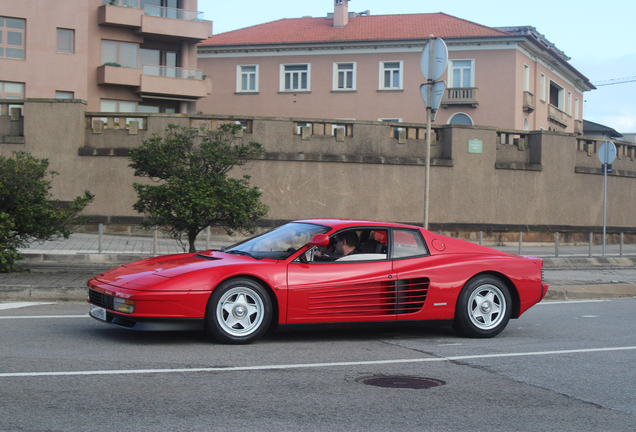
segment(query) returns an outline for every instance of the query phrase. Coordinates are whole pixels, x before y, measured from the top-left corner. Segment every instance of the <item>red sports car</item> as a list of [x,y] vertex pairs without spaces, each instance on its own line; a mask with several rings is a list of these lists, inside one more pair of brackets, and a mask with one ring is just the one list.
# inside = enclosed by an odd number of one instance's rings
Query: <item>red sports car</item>
[[100,321],[124,328],[143,330],[206,330],[215,340],[226,343],[248,343],[260,337],[271,325],[286,326],[304,324],[367,322],[400,322],[426,320],[447,320],[460,334],[470,337],[492,337],[501,332],[511,318],[517,318],[546,295],[548,285],[542,282],[542,259],[508,254],[468,242],[439,235],[418,227],[399,224],[353,220],[314,219],[292,222],[226,249],[145,259],[114,268],[88,281],[90,315]]

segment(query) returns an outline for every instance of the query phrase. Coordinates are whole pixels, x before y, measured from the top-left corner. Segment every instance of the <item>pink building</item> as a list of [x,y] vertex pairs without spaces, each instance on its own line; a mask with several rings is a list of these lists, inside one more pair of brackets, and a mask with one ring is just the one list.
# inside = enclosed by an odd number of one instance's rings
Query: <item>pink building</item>
[[89,111],[167,113],[196,112],[196,102],[211,92],[210,82],[197,67],[197,43],[212,36],[212,22],[202,20],[202,13],[197,12],[197,0],[65,0],[53,2],[49,0],[0,1],[0,98],[54,98],[81,99],[87,101]]
[[419,88],[424,81],[420,68],[421,52],[430,34],[443,38],[449,49],[449,61],[445,79],[448,86],[435,122],[495,126],[506,129],[547,130],[581,133],[583,93],[595,88],[587,78],[568,63],[569,58],[557,49],[532,27],[512,28],[491,28],[441,13],[373,16],[367,11],[361,14],[348,12],[348,0],[335,0],[333,12],[322,18],[284,19],[217,35],[199,44],[199,64],[205,74],[212,77],[214,92],[199,102],[198,108],[207,114],[258,115],[304,118],[327,118],[375,121],[382,120],[423,123],[427,119]]

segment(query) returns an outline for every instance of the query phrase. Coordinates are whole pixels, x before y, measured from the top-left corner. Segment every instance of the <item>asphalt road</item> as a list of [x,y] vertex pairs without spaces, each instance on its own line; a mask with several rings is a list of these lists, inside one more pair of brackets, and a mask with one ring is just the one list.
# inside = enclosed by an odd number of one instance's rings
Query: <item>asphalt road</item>
[[[463,339],[448,327],[429,327],[277,333],[248,346],[225,346],[208,341],[202,333],[138,333],[113,328],[87,317],[87,304],[72,302],[17,307],[0,303],[0,352],[0,431],[173,431],[177,430],[268,431],[386,431],[390,430],[473,431],[636,431],[636,336],[636,298],[625,298],[606,301],[548,302],[538,304],[493,339]],[[426,389],[374,387],[360,382],[366,378],[398,376],[404,384],[407,377],[438,379],[443,385]]]

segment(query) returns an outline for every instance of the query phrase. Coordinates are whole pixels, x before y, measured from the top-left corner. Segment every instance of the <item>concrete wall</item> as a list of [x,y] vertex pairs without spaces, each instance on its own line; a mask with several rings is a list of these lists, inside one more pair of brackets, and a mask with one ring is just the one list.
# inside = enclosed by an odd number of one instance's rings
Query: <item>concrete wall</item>
[[[600,142],[569,134],[541,131],[532,132],[446,125],[434,127],[431,165],[430,220],[432,229],[460,229],[552,231],[579,231],[602,225],[603,182],[597,152]],[[249,164],[246,170],[236,169],[231,175],[251,175],[253,184],[263,190],[263,201],[272,208],[263,226],[285,220],[310,217],[364,218],[422,224],[424,203],[425,154],[424,124],[401,123],[403,131],[396,135],[392,125],[376,122],[346,121],[346,136],[325,135],[333,121],[323,119],[260,117],[241,117],[248,127],[242,138],[262,142],[267,152],[263,159]],[[0,143],[0,154],[7,157],[12,150],[24,150],[51,161],[51,168],[61,174],[54,180],[53,196],[66,201],[88,189],[97,196],[86,212],[100,222],[139,223],[139,215],[131,209],[136,198],[131,185],[136,180],[128,166],[127,149],[138,146],[154,133],[161,133],[169,123],[215,128],[220,122],[236,120],[226,116],[149,114],[143,116],[142,129],[124,128],[124,119],[110,119],[110,128],[91,127],[101,113],[88,113],[83,101],[25,100],[22,144]],[[636,145],[617,141],[620,158],[613,163],[614,172],[608,178],[608,228],[636,233],[636,161]],[[0,137],[11,133],[5,115],[0,117]],[[311,123],[311,127],[298,131],[298,122]]]

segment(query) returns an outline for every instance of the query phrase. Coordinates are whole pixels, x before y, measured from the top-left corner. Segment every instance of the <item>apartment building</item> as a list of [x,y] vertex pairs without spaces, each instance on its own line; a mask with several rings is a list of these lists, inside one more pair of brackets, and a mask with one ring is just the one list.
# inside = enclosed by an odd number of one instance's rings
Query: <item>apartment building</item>
[[16,2],[0,1],[0,98],[22,99],[27,98],[48,98],[81,99],[87,101],[89,111],[164,113],[196,113],[196,102],[211,92],[211,83],[197,67],[197,44],[212,36],[212,22],[203,20],[202,13],[197,12],[197,0],[64,0],[52,2],[48,0],[29,0]]
[[309,17],[280,20],[216,35],[198,44],[199,67],[212,78],[214,93],[200,101],[199,108],[206,114],[261,115],[301,118],[329,118],[374,121],[426,122],[426,112],[419,89],[424,80],[420,68],[421,52],[430,34],[445,39],[449,52],[449,62],[444,78],[447,87],[435,123],[495,126],[507,129],[530,130],[549,130],[582,134],[582,108],[584,92],[595,88],[587,78],[568,63],[569,58],[532,27],[492,28],[442,13],[374,16],[368,11],[357,13],[349,11],[348,0],[334,0],[333,12],[319,18]]

